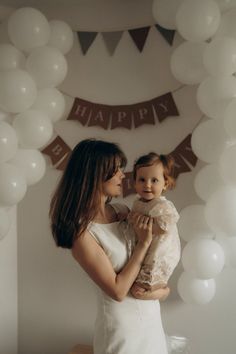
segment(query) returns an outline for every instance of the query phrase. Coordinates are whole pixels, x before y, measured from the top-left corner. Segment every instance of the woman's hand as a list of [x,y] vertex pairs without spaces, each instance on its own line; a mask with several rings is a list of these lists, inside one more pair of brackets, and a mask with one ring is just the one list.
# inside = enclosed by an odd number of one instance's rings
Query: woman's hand
[[135,213],[131,212],[128,216],[129,221],[132,225],[140,243],[147,244],[145,245],[150,245],[150,244],[152,240],[152,236],[153,218],[148,216],[147,216],[137,213]]
[[166,286],[167,287],[156,289],[158,290],[148,290],[144,288],[141,287],[135,283],[134,283],[130,290],[132,295],[136,298],[138,299],[147,300],[159,300],[164,301],[168,296],[170,292],[170,288]]

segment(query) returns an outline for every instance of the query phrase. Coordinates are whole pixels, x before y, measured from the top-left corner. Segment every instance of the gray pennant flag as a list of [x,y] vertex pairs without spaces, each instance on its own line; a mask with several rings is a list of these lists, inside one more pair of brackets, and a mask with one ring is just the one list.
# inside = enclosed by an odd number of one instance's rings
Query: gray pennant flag
[[124,31],[116,31],[114,32],[102,32],[102,36],[104,40],[105,44],[110,55],[113,55],[116,48],[122,36],[123,32]]
[[99,32],[90,32],[80,31],[78,32],[77,33],[78,37],[83,54],[85,55],[95,39],[98,33]]

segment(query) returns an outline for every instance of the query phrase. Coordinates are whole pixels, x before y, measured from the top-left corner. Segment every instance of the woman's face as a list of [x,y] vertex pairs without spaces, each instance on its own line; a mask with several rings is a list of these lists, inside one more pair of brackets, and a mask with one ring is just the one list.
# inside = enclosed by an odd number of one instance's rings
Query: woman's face
[[116,197],[120,195],[121,195],[122,189],[122,180],[125,176],[121,168],[118,168],[117,172],[113,175],[110,179],[103,183],[103,194],[107,197]]

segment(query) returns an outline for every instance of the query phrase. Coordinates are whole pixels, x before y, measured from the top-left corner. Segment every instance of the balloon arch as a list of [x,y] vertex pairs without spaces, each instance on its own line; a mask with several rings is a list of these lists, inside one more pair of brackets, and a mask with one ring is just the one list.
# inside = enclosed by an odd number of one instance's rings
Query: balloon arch
[[[179,234],[186,243],[183,249],[182,262],[184,270],[178,281],[178,292],[185,303],[204,304],[212,300],[215,294],[215,279],[225,265],[236,266],[236,146],[236,0],[153,0],[153,15],[158,24],[164,28],[177,30],[185,41],[173,51],[170,64],[171,70],[176,79],[185,85],[198,85],[196,100],[206,119],[197,126],[192,135],[192,149],[205,166],[199,171],[194,181],[194,188],[203,203],[196,205],[190,205],[180,211]],[[73,32],[65,22],[56,20],[48,22],[45,16],[39,11],[33,8],[21,8],[13,12],[8,21],[8,33],[12,44],[0,44],[0,206],[0,239],[6,235],[10,226],[9,207],[17,204],[24,196],[28,186],[38,182],[44,175],[46,167],[44,158],[39,149],[49,142],[53,133],[53,123],[62,117],[65,107],[64,96],[57,88],[67,75],[67,63],[65,56],[73,46]],[[7,122],[10,115],[13,119],[12,124]]]

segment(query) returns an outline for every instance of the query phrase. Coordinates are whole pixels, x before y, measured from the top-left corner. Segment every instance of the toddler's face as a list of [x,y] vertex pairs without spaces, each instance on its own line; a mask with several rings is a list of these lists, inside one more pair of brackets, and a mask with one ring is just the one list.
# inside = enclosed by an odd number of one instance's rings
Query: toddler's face
[[164,172],[162,163],[158,163],[151,166],[142,167],[138,168],[137,172],[136,173],[135,188],[137,193],[139,194],[141,198],[148,201],[158,197],[160,196],[165,188],[166,183],[165,181],[163,172]]

